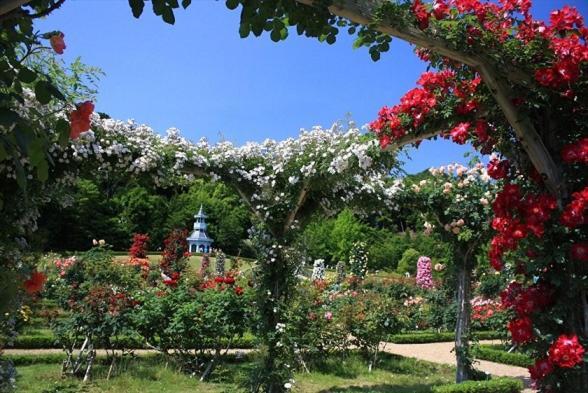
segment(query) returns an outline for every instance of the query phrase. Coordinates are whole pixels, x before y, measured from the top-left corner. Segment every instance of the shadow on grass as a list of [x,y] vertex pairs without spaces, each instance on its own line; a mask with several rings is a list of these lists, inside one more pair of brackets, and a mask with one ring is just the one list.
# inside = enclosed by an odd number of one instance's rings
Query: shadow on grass
[[392,384],[377,384],[379,385],[374,385],[341,387],[334,387],[322,390],[316,393],[429,393],[431,390],[431,386],[423,384],[400,385]]

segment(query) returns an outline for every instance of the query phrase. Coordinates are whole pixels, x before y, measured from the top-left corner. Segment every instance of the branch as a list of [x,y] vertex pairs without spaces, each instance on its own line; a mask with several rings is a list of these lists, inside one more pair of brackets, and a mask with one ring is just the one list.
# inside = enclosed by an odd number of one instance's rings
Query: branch
[[297,202],[293,210],[291,210],[287,217],[286,221],[283,228],[283,233],[286,233],[288,229],[292,224],[296,218],[297,214],[304,203],[310,190],[308,183],[306,180],[303,184],[298,197]]
[[[504,114],[536,169],[545,177],[545,182],[549,190],[561,200],[566,195],[560,171],[529,118],[520,114],[512,103],[514,95],[505,80],[498,77],[498,72],[484,55],[475,56],[461,52],[452,48],[443,40],[429,36],[414,26],[406,25],[398,26],[385,22],[374,23],[374,10],[383,3],[377,1],[372,3],[365,0],[339,0],[338,4],[327,7],[331,13],[362,25],[369,26],[382,33],[399,38],[413,44],[430,50],[469,66],[477,70]],[[313,6],[315,0],[295,0],[304,5]],[[515,74],[507,71],[507,78],[512,78],[511,82],[519,78]],[[361,2],[365,7],[359,7]]]
[[405,145],[415,143],[420,141],[426,139],[439,135],[447,131],[447,128],[440,128],[435,130],[420,134],[408,134],[398,139],[392,140],[389,145],[384,150],[392,150],[397,149]]
[[61,5],[66,1],[64,0],[57,0],[56,2],[52,4],[46,9],[35,14],[29,14],[25,16],[32,19],[33,19],[42,17],[47,15],[59,8],[61,7]]
[[2,16],[6,14],[11,12],[16,9],[31,1],[32,0],[3,0],[1,1],[0,2],[0,16]]

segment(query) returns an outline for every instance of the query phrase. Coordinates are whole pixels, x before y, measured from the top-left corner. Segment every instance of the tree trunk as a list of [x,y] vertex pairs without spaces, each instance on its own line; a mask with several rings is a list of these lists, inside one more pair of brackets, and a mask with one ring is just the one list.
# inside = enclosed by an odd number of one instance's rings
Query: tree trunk
[[469,342],[471,315],[470,309],[471,289],[471,271],[467,253],[457,268],[457,278],[458,282],[457,295],[457,300],[458,306],[455,339],[455,349],[457,365],[456,380],[457,383],[471,379],[472,375],[472,368],[469,356],[470,349]]

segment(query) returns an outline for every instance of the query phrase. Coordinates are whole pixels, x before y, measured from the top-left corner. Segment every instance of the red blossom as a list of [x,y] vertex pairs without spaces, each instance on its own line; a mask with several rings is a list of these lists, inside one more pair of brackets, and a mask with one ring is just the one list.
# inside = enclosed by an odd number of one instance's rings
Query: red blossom
[[585,351],[583,347],[580,343],[576,334],[570,335],[562,335],[553,343],[549,349],[549,360],[555,365],[562,368],[571,368],[583,362],[583,358]]
[[64,41],[64,35],[62,32],[58,32],[50,37],[50,44],[53,50],[58,54],[63,54],[66,47],[66,45]]
[[537,359],[534,365],[528,368],[531,378],[531,379],[536,381],[544,378],[553,372],[553,365],[549,358],[545,358],[543,359]]
[[510,167],[510,163],[508,160],[504,160],[500,161],[499,159],[495,158],[489,162],[487,167],[488,175],[494,179],[502,179],[507,178]]
[[235,294],[239,296],[241,296],[244,292],[243,288],[239,286],[236,286],[234,289]]
[[577,163],[588,164],[588,137],[585,137],[574,143],[565,145],[561,152],[562,160],[567,163]]
[[38,293],[42,290],[47,279],[46,275],[44,273],[36,271],[32,271],[30,278],[24,281],[23,285],[26,292],[31,295]]
[[449,14],[449,7],[445,0],[434,0],[432,8],[432,12],[436,19],[441,20],[446,18]]
[[70,113],[70,139],[77,139],[81,133],[89,130],[91,125],[90,118],[94,110],[94,105],[91,101],[86,101],[82,103],[77,105],[77,108]]
[[588,222],[588,187],[572,194],[572,200],[565,208],[560,219],[562,224],[570,228],[574,228],[582,225]]
[[413,12],[418,24],[419,28],[423,30],[428,28],[430,15],[426,8],[420,0],[414,0],[410,10]]
[[533,336],[533,325],[531,319],[527,317],[522,318],[513,320],[508,323],[508,329],[510,332],[512,337],[512,341],[517,344],[521,344],[526,343],[532,340]]
[[468,131],[470,124],[471,123],[466,122],[462,122],[455,126],[450,132],[451,137],[454,142],[459,144],[463,144],[466,142],[468,135]]
[[571,254],[570,254],[572,259],[581,262],[588,262],[588,242],[581,242],[579,243],[575,243],[571,248]]

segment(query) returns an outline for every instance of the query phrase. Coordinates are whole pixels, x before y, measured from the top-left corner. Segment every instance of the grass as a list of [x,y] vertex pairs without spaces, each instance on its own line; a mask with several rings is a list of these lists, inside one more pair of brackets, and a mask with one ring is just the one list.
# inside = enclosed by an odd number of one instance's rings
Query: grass
[[[72,378],[62,379],[60,375],[60,364],[38,364],[18,367],[17,391],[25,393],[68,393],[73,392],[100,393],[108,392],[149,393],[167,392],[172,393],[195,392],[211,393],[230,392],[245,392],[240,386],[247,380],[247,376],[254,365],[249,361],[231,362],[223,365],[214,372],[210,381],[204,383],[178,371],[159,357],[129,359],[121,363],[115,376],[106,382],[107,366],[100,364],[96,366],[92,382],[86,385]],[[382,353],[381,364],[370,373],[367,368],[366,362],[356,354],[345,357],[336,357],[312,366],[313,373],[295,374],[295,391],[304,393],[357,392],[428,393],[435,386],[453,382],[454,369],[448,366],[438,365]]]

